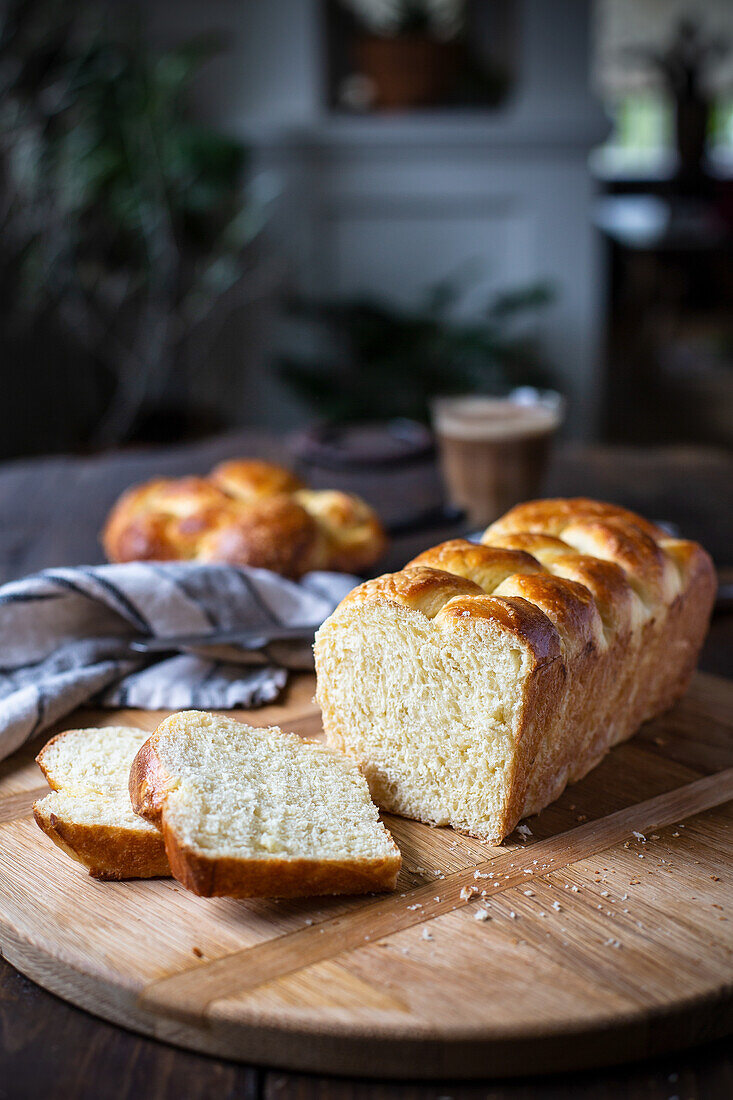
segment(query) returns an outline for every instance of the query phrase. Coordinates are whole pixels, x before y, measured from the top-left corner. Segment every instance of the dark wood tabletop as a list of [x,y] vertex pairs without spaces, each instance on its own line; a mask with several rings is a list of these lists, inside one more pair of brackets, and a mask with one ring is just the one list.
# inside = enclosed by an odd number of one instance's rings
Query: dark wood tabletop
[[[733,1044],[730,1040],[671,1054],[653,1062],[558,1077],[532,1077],[506,1082],[414,1084],[331,1079],[246,1066],[185,1052],[104,1023],[48,994],[0,959],[0,1100],[139,1098],[156,1100],[210,1098],[359,1100],[362,1096],[398,1100],[477,1099],[503,1100],[726,1100],[733,1095]],[[236,454],[286,459],[288,442],[262,432],[247,432],[176,449],[131,451],[95,458],[56,457],[9,463],[0,468],[0,582],[49,566],[102,561],[97,535],[107,510],[125,486],[150,476],[206,472],[214,462]],[[657,520],[672,524],[682,535],[700,540],[711,550],[722,573],[733,580],[733,456],[719,450],[695,448],[636,449],[568,444],[559,447],[548,474],[546,490],[549,495],[589,495],[623,504]],[[338,475],[338,484],[362,493],[404,532],[394,539],[387,567],[398,567],[421,548],[462,531],[444,520],[405,532],[411,518],[403,503],[409,500],[414,515],[439,506],[442,494],[438,473],[429,461],[413,467],[371,474]],[[733,678],[733,610],[721,610],[715,615],[701,664],[708,671]],[[335,482],[333,473],[314,471],[310,479],[320,487]]]

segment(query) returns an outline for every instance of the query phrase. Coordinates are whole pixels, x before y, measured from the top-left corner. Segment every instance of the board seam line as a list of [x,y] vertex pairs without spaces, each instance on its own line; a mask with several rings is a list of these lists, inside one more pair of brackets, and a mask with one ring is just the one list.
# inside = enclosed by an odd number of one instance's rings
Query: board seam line
[[726,769],[521,849],[503,853],[410,890],[403,895],[382,896],[360,908],[160,978],[143,987],[138,999],[141,1008],[184,1019],[201,1017],[212,1004],[384,938],[480,900],[470,888],[485,889],[489,898],[567,867],[623,841],[632,833],[664,827],[733,800],[733,768]]

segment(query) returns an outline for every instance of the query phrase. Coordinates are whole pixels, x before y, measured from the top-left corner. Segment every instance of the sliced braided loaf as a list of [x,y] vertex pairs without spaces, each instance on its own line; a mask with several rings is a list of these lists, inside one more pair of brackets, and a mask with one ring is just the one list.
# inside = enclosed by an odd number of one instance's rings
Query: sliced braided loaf
[[481,838],[500,842],[525,815],[539,811],[594,766],[613,745],[631,736],[641,723],[664,710],[685,692],[706,631],[716,588],[712,560],[698,544],[669,537],[662,529],[621,508],[584,499],[538,501],[518,506],[486,530],[480,546],[458,538],[424,552],[400,572],[375,579],[354,590],[319,630],[315,645],[319,699],[328,742],[359,759],[376,801],[385,809],[434,824],[450,825]]

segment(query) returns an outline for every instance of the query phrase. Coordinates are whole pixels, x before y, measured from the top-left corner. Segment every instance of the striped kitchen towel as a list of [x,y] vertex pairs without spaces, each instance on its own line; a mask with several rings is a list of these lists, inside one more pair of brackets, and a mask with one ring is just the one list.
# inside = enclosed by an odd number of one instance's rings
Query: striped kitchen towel
[[190,652],[153,658],[136,653],[129,644],[134,640],[200,634],[202,640],[223,630],[305,625],[315,630],[358,580],[341,574],[314,572],[295,583],[262,569],[187,563],[133,563],[116,565],[50,569],[0,587],[0,760],[83,703],[161,709],[253,707],[274,700],[285,684],[289,667],[302,667],[303,647],[279,646],[275,661],[272,647],[252,656],[252,664],[216,660]]

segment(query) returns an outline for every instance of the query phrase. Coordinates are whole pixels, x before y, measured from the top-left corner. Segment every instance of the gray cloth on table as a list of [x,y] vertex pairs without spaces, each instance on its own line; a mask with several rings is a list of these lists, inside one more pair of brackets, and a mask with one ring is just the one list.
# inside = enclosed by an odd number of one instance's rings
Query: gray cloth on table
[[302,667],[303,647],[288,643],[262,652],[237,658],[251,663],[233,663],[190,652],[151,657],[134,652],[129,644],[136,639],[164,638],[179,635],[200,635],[202,639],[223,630],[305,625],[316,629],[358,580],[341,574],[314,572],[295,583],[262,569],[187,563],[130,563],[126,564],[50,569],[0,587],[0,760],[82,704],[159,709],[253,707],[273,701],[286,683],[289,667]]

